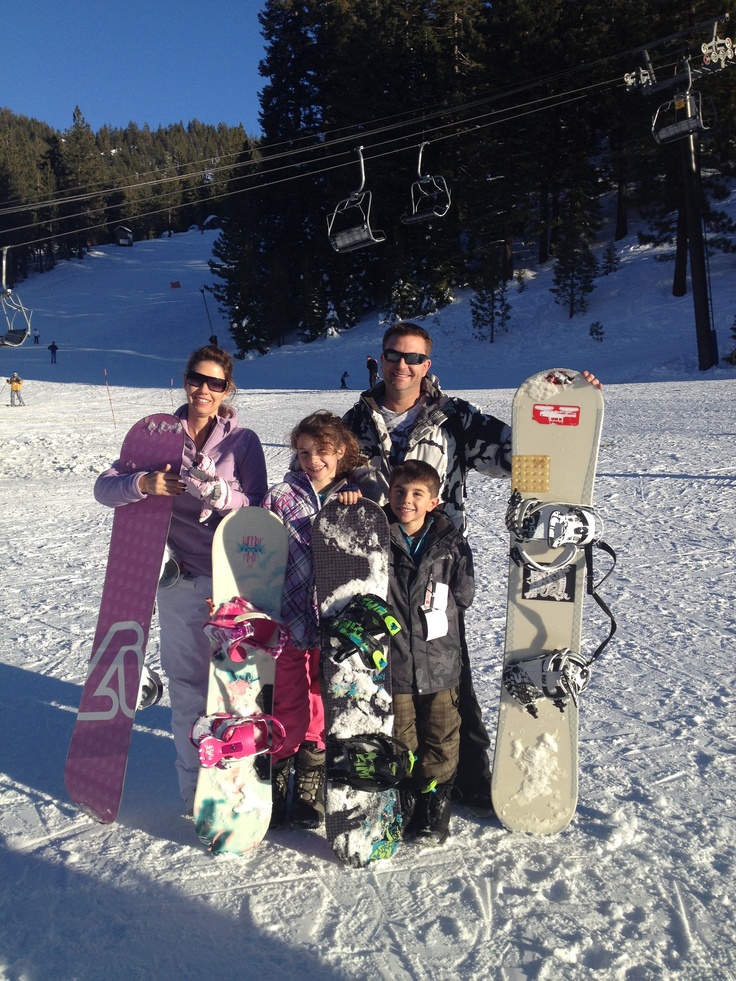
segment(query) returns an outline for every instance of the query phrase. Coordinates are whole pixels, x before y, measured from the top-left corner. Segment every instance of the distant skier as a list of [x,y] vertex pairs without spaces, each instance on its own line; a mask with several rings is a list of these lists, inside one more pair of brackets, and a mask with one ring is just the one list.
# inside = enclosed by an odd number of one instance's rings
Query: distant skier
[[40,342],[40,334],[38,330],[39,329],[34,329],[33,336],[33,344],[37,346]]
[[51,363],[56,365],[57,361],[56,354],[57,356],[58,347],[54,341],[52,341],[51,345],[48,346],[48,349],[51,353]]
[[374,357],[368,355],[367,360],[367,367],[369,375],[369,383],[368,388],[371,389],[376,385],[378,378],[378,363]]
[[10,403],[11,406],[24,406],[25,404],[21,394],[21,390],[23,382],[17,372],[13,372],[11,377],[6,380],[9,385],[11,390]]
[[341,377],[341,389],[347,389],[347,385],[346,381],[350,374],[346,371],[344,371]]

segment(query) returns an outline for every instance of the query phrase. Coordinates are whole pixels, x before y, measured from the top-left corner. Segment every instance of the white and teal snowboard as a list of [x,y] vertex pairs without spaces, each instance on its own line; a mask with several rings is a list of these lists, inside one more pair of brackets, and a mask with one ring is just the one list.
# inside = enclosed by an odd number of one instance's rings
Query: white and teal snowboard
[[[207,738],[200,741],[200,767],[193,812],[197,834],[213,853],[230,852],[241,854],[252,851],[264,837],[270,822],[272,803],[269,765],[256,767],[257,754],[266,754],[284,732],[271,716],[276,659],[285,638],[280,619],[288,545],[286,528],[276,514],[259,507],[247,507],[231,512],[217,527],[213,542],[213,601],[215,612],[207,631],[213,642],[206,712],[198,727],[200,737],[209,728]],[[234,734],[221,739],[213,738],[229,728],[227,720],[218,725],[213,718],[221,713],[234,717]],[[249,746],[245,756],[235,755],[243,745]],[[237,725],[237,719],[252,719],[251,723]],[[233,642],[241,634],[240,643]],[[209,743],[209,759],[205,752]]]
[[549,835],[563,830],[575,815],[578,793],[578,703],[590,677],[589,659],[581,651],[581,629],[586,580],[584,543],[597,540],[601,524],[591,507],[603,411],[602,393],[575,370],[555,369],[537,373],[522,384],[514,397],[512,415],[513,451],[512,496],[507,521],[511,535],[504,665],[492,777],[492,802],[500,822],[510,830]]

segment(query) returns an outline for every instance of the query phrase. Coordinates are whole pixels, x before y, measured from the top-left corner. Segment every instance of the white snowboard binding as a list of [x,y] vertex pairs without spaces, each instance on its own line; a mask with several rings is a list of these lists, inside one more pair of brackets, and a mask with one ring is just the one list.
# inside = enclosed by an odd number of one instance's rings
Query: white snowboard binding
[[585,661],[581,655],[571,652],[567,647],[552,652],[514,662],[508,665],[503,672],[503,683],[510,695],[523,704],[531,715],[536,718],[539,714],[535,703],[542,698],[550,698],[562,713],[570,700],[577,706],[579,696],[589,685],[591,676],[590,663]]
[[[592,507],[559,503],[546,503],[532,498],[524,499],[516,489],[510,498],[506,514],[506,526],[516,540],[516,550],[523,563],[539,569],[562,568],[574,561],[583,547],[601,540],[604,530],[602,518]],[[543,566],[536,562],[522,547],[522,542],[545,541],[549,548],[562,548],[563,552],[554,561]]]
[[144,664],[141,673],[138,696],[137,711],[157,704],[163,696],[163,683],[158,673],[154,671]]

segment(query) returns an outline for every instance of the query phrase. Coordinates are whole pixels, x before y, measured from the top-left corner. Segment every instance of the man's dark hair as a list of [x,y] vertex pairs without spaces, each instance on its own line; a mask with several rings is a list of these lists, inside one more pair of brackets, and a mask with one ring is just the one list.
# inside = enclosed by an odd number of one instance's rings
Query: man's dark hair
[[426,354],[430,356],[432,349],[432,341],[430,336],[424,328],[416,324],[409,322],[399,322],[388,328],[383,337],[383,351],[390,347],[388,341],[393,336],[416,336],[421,338],[425,342],[426,348]]

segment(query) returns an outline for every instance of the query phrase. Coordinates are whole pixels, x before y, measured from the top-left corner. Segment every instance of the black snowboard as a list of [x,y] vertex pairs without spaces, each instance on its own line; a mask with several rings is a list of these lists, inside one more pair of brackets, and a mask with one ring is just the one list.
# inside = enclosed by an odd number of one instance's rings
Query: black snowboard
[[[385,669],[380,672],[366,668],[356,653],[338,664],[329,655],[338,647],[325,628],[325,621],[339,613],[354,596],[372,593],[385,599],[388,591],[389,531],[386,516],[378,505],[362,499],[357,505],[343,505],[336,501],[329,501],[315,519],[311,536],[317,594],[322,622],[322,688],[325,707],[327,758],[334,742],[361,735],[378,733],[392,736],[393,724],[390,677],[390,657]],[[331,780],[328,767],[326,786],[326,835],[335,853],[346,864],[361,868],[373,861],[390,857],[396,849],[401,837],[401,814],[398,791],[394,789],[370,792]]]

